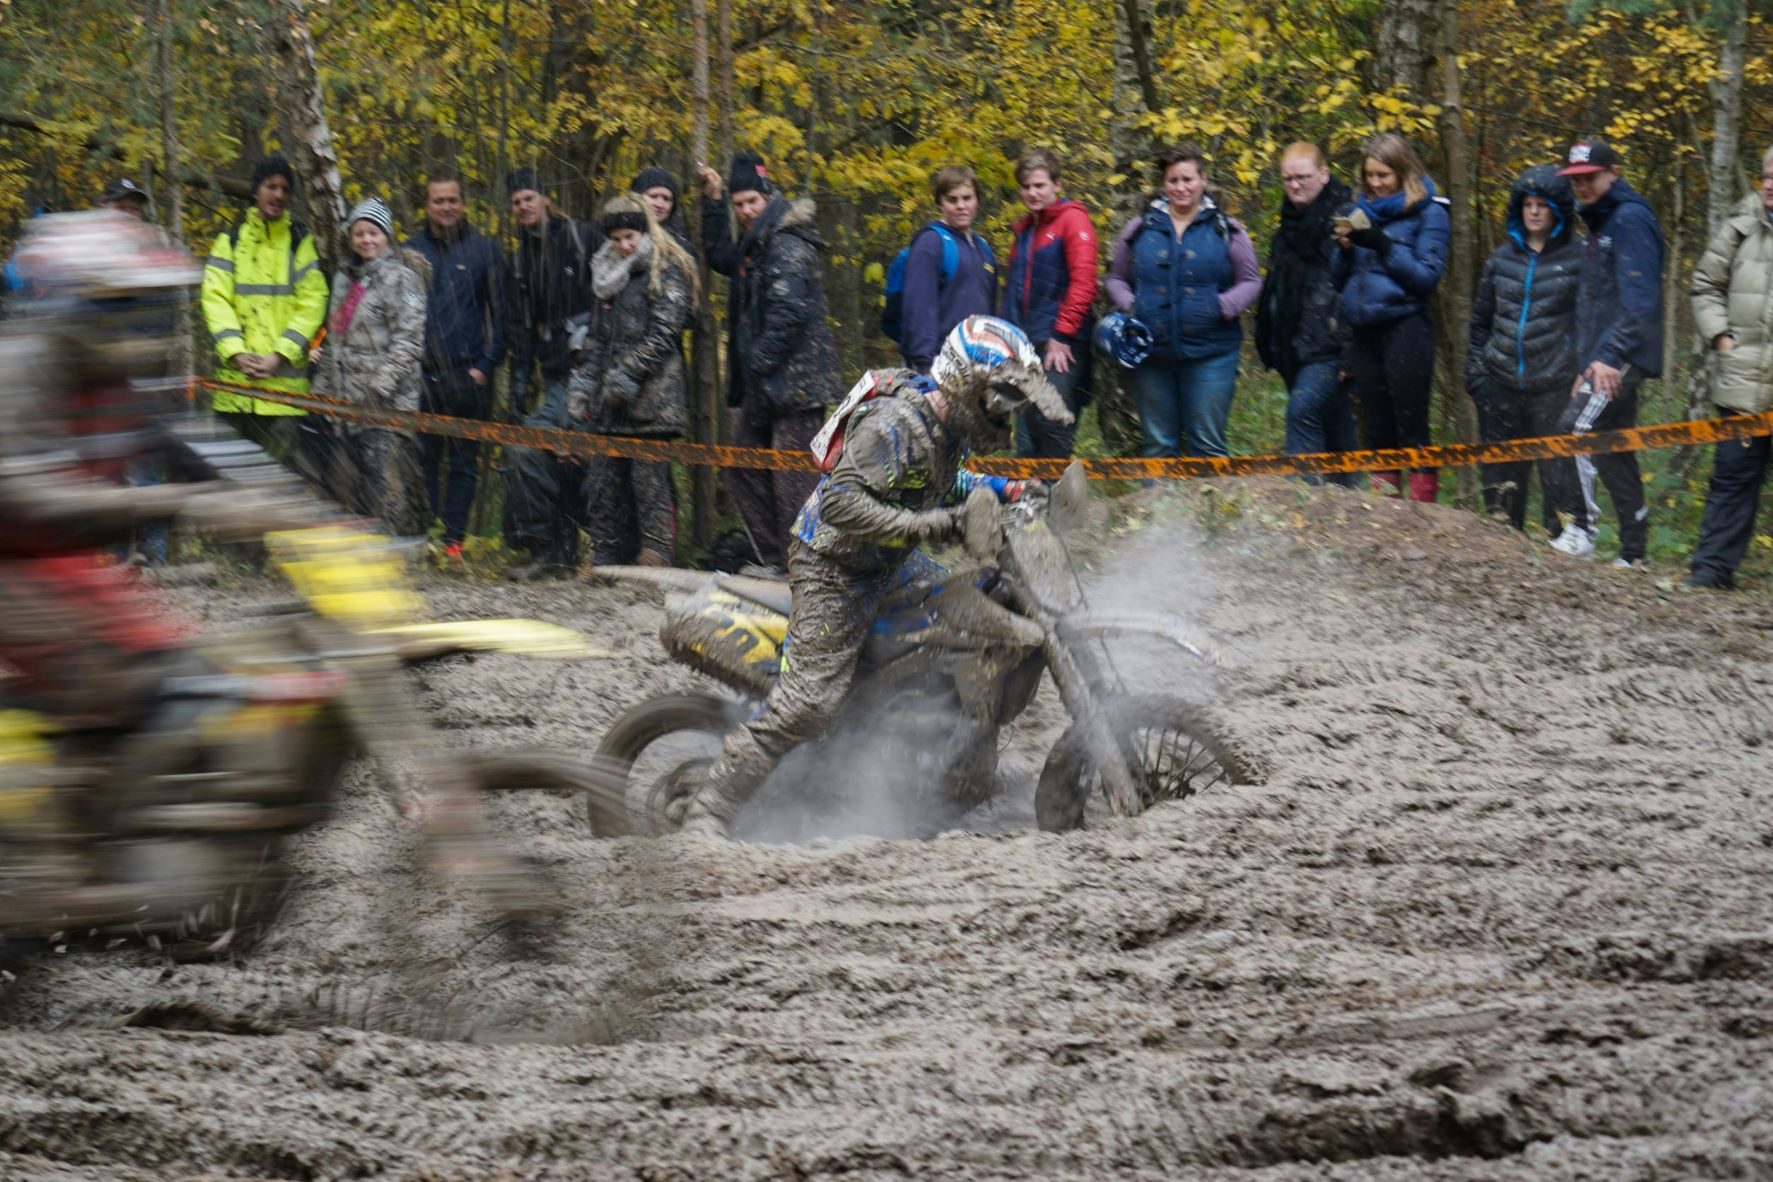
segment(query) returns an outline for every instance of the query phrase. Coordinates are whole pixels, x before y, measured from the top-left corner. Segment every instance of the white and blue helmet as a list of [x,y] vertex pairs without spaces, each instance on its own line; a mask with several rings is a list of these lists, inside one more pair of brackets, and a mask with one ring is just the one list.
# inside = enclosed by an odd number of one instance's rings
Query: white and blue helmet
[[1031,405],[1054,424],[1064,425],[1073,422],[1073,414],[1047,376],[1040,357],[1024,332],[1014,325],[997,317],[976,315],[964,320],[947,335],[931,366],[931,375],[950,407],[951,421],[965,434],[974,450],[987,451],[1006,447],[1013,413]]

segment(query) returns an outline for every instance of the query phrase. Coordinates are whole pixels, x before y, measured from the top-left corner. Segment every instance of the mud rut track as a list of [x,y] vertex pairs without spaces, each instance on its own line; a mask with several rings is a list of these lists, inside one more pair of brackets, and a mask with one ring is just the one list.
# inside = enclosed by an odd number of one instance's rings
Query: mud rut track
[[[400,828],[359,777],[343,817],[302,844],[302,887],[261,952],[240,965],[170,966],[133,952],[56,958],[0,992],[0,1178],[411,1178],[1187,1177],[1464,1179],[1773,1177],[1773,647],[1765,593],[1703,597],[1670,592],[1653,576],[1566,564],[1468,516],[1280,485],[1243,485],[1234,522],[1189,490],[1103,559],[1097,595],[1131,604],[1162,596],[1223,645],[1216,707],[1266,780],[1062,837],[1028,832],[1026,798],[1000,803],[979,834],[719,849],[682,840],[590,842],[572,802],[540,795],[499,799],[495,816],[534,850],[574,914],[545,945],[518,950],[463,897],[413,871]],[[698,684],[662,661],[651,596],[628,590],[435,584],[429,594],[440,615],[532,614],[582,626],[619,655],[598,664],[454,663],[426,673],[425,695],[451,745],[590,745],[621,706],[641,693]],[[1061,720],[1046,691],[1006,752],[1007,777],[1026,788]],[[179,595],[218,622],[265,588]]]

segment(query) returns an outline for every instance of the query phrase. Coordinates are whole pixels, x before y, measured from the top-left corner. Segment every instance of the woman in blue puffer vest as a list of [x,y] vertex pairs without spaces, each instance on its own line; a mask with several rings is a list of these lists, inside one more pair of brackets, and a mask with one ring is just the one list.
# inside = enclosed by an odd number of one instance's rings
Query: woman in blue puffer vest
[[1226,426],[1235,385],[1242,335],[1238,317],[1257,300],[1262,284],[1253,246],[1245,227],[1219,210],[1207,192],[1207,171],[1203,154],[1190,144],[1165,150],[1156,161],[1165,192],[1121,231],[1106,287],[1113,304],[1149,328],[1154,342],[1150,355],[1127,379],[1140,414],[1146,457],[1178,457],[1184,445],[1191,456],[1227,456]]
[[[1444,199],[1439,198],[1418,157],[1399,135],[1385,132],[1370,139],[1363,149],[1363,186],[1350,221],[1338,217],[1333,231],[1340,249],[1334,261],[1332,277],[1341,294],[1341,310],[1351,329],[1346,368],[1351,376],[1367,446],[1374,448],[1417,447],[1429,445],[1430,389],[1437,343],[1428,305],[1447,260],[1451,224]],[[1411,471],[1408,494],[1414,501],[1433,501],[1438,491],[1438,470]],[[1394,491],[1401,491],[1400,472],[1374,472],[1374,478]]]

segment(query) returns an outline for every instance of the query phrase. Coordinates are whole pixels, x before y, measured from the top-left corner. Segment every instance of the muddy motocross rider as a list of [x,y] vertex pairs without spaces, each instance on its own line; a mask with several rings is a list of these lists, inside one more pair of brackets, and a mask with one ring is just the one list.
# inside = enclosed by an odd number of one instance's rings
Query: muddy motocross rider
[[221,484],[123,486],[124,470],[154,446],[154,407],[138,382],[165,377],[174,306],[201,278],[193,260],[168,246],[155,228],[114,210],[41,216],[33,221],[16,257],[37,296],[0,339],[0,522],[0,670],[13,675],[5,696],[24,699],[69,729],[105,729],[131,725],[160,674],[161,657],[179,647],[180,632],[104,558],[105,548],[126,541],[138,527],[182,516],[239,534],[292,520],[293,509]]
[[960,540],[964,511],[952,503],[979,485],[1007,500],[1021,494],[1023,484],[968,473],[960,465],[967,450],[988,452],[1008,447],[1014,411],[1032,405],[1054,423],[1070,423],[1072,416],[1044,373],[1040,357],[1021,330],[996,317],[973,316],[947,336],[926,377],[907,369],[878,370],[865,376],[813,444],[827,472],[797,517],[787,564],[793,599],[779,678],[758,714],[730,734],[685,814],[684,832],[724,837],[733,817],[790,749],[815,737],[831,722],[846,695],[883,594],[928,573],[933,565],[916,550],[920,544]]

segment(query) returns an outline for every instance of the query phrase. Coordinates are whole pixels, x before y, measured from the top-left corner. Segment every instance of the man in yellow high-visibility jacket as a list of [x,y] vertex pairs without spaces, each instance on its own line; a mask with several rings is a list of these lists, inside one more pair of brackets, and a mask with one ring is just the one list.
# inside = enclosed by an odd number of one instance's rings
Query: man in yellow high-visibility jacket
[[[312,238],[287,213],[294,193],[293,171],[280,155],[261,160],[252,173],[252,207],[239,226],[218,236],[207,259],[201,289],[201,305],[219,362],[217,380],[306,394],[309,349],[323,323],[328,303],[328,285]],[[299,409],[237,393],[217,391],[213,397],[214,411],[240,433],[317,484],[325,471],[325,434]]]

